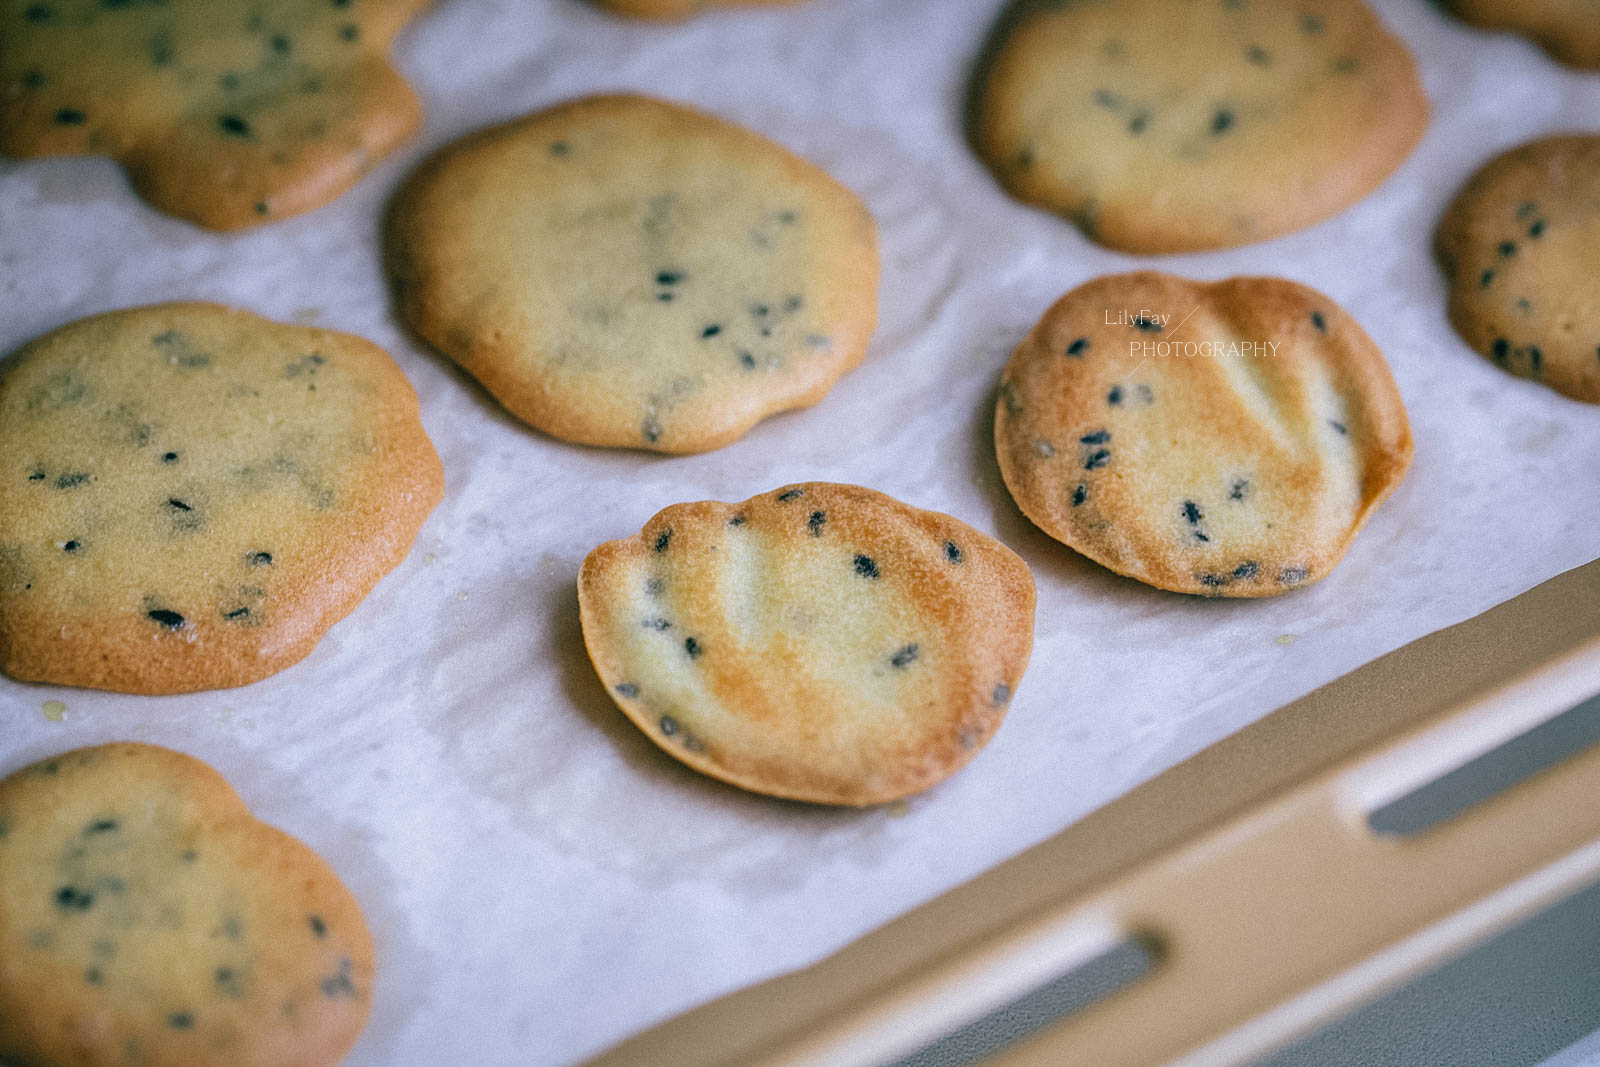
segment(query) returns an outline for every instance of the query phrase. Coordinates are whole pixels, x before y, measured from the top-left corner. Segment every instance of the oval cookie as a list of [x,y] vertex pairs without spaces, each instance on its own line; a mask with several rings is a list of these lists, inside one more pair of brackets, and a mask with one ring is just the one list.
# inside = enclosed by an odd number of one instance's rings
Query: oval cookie
[[103,153],[119,160],[140,195],[159,209],[214,229],[235,229],[306,212],[338,196],[413,132],[421,120],[416,95],[386,59],[389,42],[428,0],[275,0],[168,0],[134,3],[109,0],[0,0],[0,152],[23,157]]
[[295,663],[401,559],[442,493],[442,466],[419,422],[417,397],[385,351],[351,334],[279,324],[212,304],[170,304],[108,313],[74,322],[28,344],[0,365],[0,668],[17,679],[140,693],[173,693],[246,684]]
[[1310,225],[1344,209],[1377,187],[1408,155],[1426,126],[1428,107],[1411,57],[1360,0],[1125,0],[1067,4],[1021,0],[1002,22],[974,85],[973,135],[977,148],[1003,184],[1019,198],[1073,218],[1090,238],[1107,246],[1139,253],[1219,248],[1258,241]]
[[1600,3],[1595,0],[1445,0],[1444,6],[1465,21],[1486,29],[1511,31],[1529,37],[1560,61],[1577,67],[1600,68]]
[[1214,596],[1272,596],[1318,580],[1332,570],[1369,514],[1401,481],[1412,457],[1412,439],[1402,400],[1379,350],[1350,316],[1320,293],[1280,278],[1238,278],[1207,284],[1149,271],[1095,279],[1060,298],[1018,348],[1002,376],[994,438],[1003,478],[1022,511],[1046,533],[1118,573],[1167,590]]
[[862,358],[876,320],[877,253],[874,223],[861,201],[821,171],[753,133],[681,107],[641,96],[588,97],[479,134],[446,149],[411,178],[391,217],[389,259],[404,316],[420,335],[479,379],[512,413],[539,429],[569,441],[679,453],[705,451],[731,442],[768,414],[812,404]]
[[328,866],[303,843],[255,819],[226,781],[205,763],[166,749],[121,742],[73,751],[35,764],[0,781],[0,1060],[93,1067],[134,1064],[236,1067],[335,1065],[359,1035],[369,1014],[374,971],[371,939],[358,905]]
[[850,485],[803,482],[735,504],[708,501],[675,505],[654,516],[638,536],[601,545],[585,559],[578,583],[584,638],[594,667],[623,712],[661,748],[696,770],[752,791],[812,802],[852,805],[876,804],[927,789],[966,764],[997,729],[1031,652],[1035,593],[1028,567],[1008,548],[949,516],[913,508],[875,491]]
[[683,19],[702,12],[720,8],[783,6],[801,2],[801,0],[594,0],[600,6],[618,13],[640,18],[667,20]]
[[1437,230],[1436,250],[1450,281],[1449,314],[1454,327],[1467,342],[1508,372],[1535,379],[1575,399],[1600,404],[1600,183],[1600,134],[1551,137],[1515,148],[1491,160],[1472,177],[1448,209]]

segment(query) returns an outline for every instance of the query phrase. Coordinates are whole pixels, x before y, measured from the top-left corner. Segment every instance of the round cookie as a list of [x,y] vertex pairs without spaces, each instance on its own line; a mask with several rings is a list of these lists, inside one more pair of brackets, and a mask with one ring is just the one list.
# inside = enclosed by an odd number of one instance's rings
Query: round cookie
[[798,3],[802,0],[595,0],[599,5],[617,13],[640,18],[664,20],[677,20],[718,8],[780,6]]
[[1401,482],[1412,456],[1412,438],[1402,401],[1380,351],[1351,317],[1326,297],[1304,286],[1277,278],[1237,278],[1207,284],[1149,271],[1097,278],[1060,298],[1017,349],[1003,375],[996,412],[995,441],[1002,477],[1022,511],[1045,532],[1110,569],[1162,589],[1209,596],[1258,597],[1278,594],[1319,580],[1335,566],[1370,513]]
[[361,1032],[369,1013],[374,970],[371,939],[358,905],[328,866],[303,843],[255,819],[225,780],[203,762],[163,748],[121,742],[73,751],[35,764],[0,781],[0,1061],[90,1067],[132,1064],[182,1064],[186,1067],[311,1067],[336,1064]]
[[820,803],[870,806],[930,788],[969,761],[999,726],[1031,652],[1035,591],[1027,566],[1008,548],[949,516],[913,508],[875,491],[850,485],[800,483],[734,504],[707,501],[674,505],[654,516],[637,536],[601,545],[585,559],[578,582],[584,640],[598,674],[624,713],[656,744],[692,768],[750,791]]
[[442,467],[418,420],[418,398],[385,351],[348,333],[282,325],[217,305],[190,303],[112,312],[73,322],[26,345],[0,365],[0,668],[17,679],[152,694],[244,685],[295,663],[401,559],[442,493]]
[[727,445],[768,414],[815,403],[863,357],[875,323],[879,264],[873,220],[861,200],[826,174],[755,134],[682,107],[639,96],[611,95],[581,99],[470,137],[446,149],[415,174],[398,199],[389,228],[389,260],[404,317],[420,335],[479,379],[511,412],[540,430],[572,442],[680,453],[704,451]]
[[1465,21],[1485,29],[1510,31],[1529,37],[1561,62],[1578,67],[1600,68],[1600,0],[1445,0],[1445,7]]
[[1425,129],[1429,108],[1410,55],[1360,0],[1120,0],[1069,4],[1022,0],[1003,19],[975,78],[971,133],[978,150],[1002,183],[1018,198],[1073,218],[1091,240],[1133,252],[1171,252],[1219,248],[1259,241],[1310,225],[1344,209],[1375,189],[1407,156]]
[[1600,135],[1567,135],[1539,140],[1505,152],[1482,167],[1463,188],[1440,221],[1435,248],[1450,282],[1449,314],[1454,327],[1467,342],[1507,371],[1539,381],[1575,399],[1600,404],[1600,176]]
[[235,229],[306,212],[338,196],[418,128],[421,111],[415,95],[386,58],[389,42],[429,0],[276,0],[169,0],[135,3],[100,0],[0,0],[0,152],[21,157],[104,153],[120,161],[140,195],[161,210],[214,229]]

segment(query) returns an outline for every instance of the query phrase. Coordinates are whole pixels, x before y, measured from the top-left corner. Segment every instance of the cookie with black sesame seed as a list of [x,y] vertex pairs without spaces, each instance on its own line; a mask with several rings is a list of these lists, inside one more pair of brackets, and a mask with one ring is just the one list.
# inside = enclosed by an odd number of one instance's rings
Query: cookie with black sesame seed
[[597,673],[620,708],[654,743],[696,770],[755,792],[820,803],[869,806],[928,789],[967,763],[996,731],[1023,674],[1032,646],[1035,588],[1027,565],[1005,546],[951,517],[913,507],[862,487],[812,482],[767,492],[738,504],[707,501],[674,505],[654,516],[637,536],[600,545],[585,559],[578,581],[584,640]]
[[879,263],[874,222],[861,200],[824,172],[752,132],[680,106],[640,96],[606,95],[572,101],[450,145],[409,179],[391,215],[387,255],[403,315],[420,335],[479,379],[513,414],[545,433],[579,443],[678,453],[699,452],[727,445],[769,414],[813,404],[862,359],[875,324]]
[[661,20],[679,20],[707,11],[720,8],[783,6],[801,2],[801,0],[594,0],[601,6],[617,13],[642,18]]
[[1319,292],[1279,278],[1242,277],[1208,284],[1149,271],[1097,278],[1060,298],[1017,349],[1003,374],[996,411],[995,444],[1004,481],[1021,510],[1045,532],[1108,568],[1158,588],[1208,596],[1261,597],[1286,592],[1322,578],[1337,564],[1372,511],[1403,479],[1414,450],[1403,402],[1380,350],[1349,315]]
[[1426,126],[1429,108],[1410,54],[1360,0],[1115,0],[1093,4],[1017,0],[1000,23],[974,77],[971,134],[976,147],[999,179],[1016,197],[1072,218],[1090,238],[1109,247],[1138,252],[1170,252],[1218,248],[1259,241],[1311,225],[1348,207],[1377,187],[1409,155]]
[[136,3],[101,0],[0,0],[0,152],[19,157],[94,154],[116,157],[141,196],[161,210],[220,231],[237,229],[306,212],[335,198],[414,132],[421,120],[417,97],[386,58],[389,42],[429,0],[168,0]]
[[1461,337],[1505,371],[1534,379],[1576,400],[1600,404],[1600,234],[1600,134],[1549,137],[1514,148],[1487,162],[1465,185],[1442,218],[1436,234],[1436,253],[1450,281],[1449,317]]
[[348,333],[279,324],[218,305],[191,303],[136,308],[81,319],[38,338],[0,364],[0,668],[16,679],[139,693],[171,693],[243,685],[298,662],[407,553],[420,525],[442,495],[442,466],[419,421],[417,395],[385,351]]
[[335,1065],[359,1035],[369,1014],[375,965],[370,935],[357,902],[326,863],[303,843],[255,819],[226,781],[206,764],[176,752],[143,744],[117,743],[73,751],[41,761],[0,780],[0,1061],[24,1064],[73,1064],[96,1067],[133,1063],[231,1067]]
[[1600,4],[1593,0],[1444,0],[1444,6],[1463,20],[1485,29],[1510,31],[1529,37],[1559,61],[1577,67],[1600,68]]

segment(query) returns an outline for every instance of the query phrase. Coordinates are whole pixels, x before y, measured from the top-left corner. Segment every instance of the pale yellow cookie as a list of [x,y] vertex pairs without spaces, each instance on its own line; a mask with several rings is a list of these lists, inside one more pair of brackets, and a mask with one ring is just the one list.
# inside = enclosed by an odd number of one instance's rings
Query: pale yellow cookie
[[1308,226],[1348,207],[1377,187],[1408,156],[1427,124],[1428,106],[1411,56],[1360,0],[1102,0],[1070,3],[1020,0],[1005,17],[976,80],[972,132],[977,148],[1003,184],[1019,198],[1073,218],[1094,241],[1131,252],[1166,252],[1218,248],[1258,241]]
[[478,378],[509,410],[538,429],[569,441],[679,453],[704,451],[728,444],[769,414],[816,403],[864,354],[875,324],[879,264],[873,220],[862,202],[828,175],[756,134],[685,108],[641,96],[590,96],[475,135],[445,149],[411,179],[397,201],[389,228],[389,259],[403,315],[422,337]]
[[1148,271],[1097,278],[1060,298],[1018,348],[1002,376],[994,438],[1003,478],[1022,511],[1045,532],[1110,569],[1159,588],[1211,596],[1258,597],[1281,593],[1321,579],[1336,565],[1371,512],[1401,482],[1412,457],[1412,439],[1402,400],[1381,353],[1356,322],[1333,302],[1309,288],[1278,278],[1238,278],[1207,284]]
[[1035,593],[1028,567],[1008,548],[949,516],[917,509],[862,487],[812,482],[792,485],[734,505],[710,501],[673,505],[652,518],[638,535],[595,548],[582,565],[579,592],[584,638],[595,669],[624,713],[659,746],[694,769],[755,792],[821,803],[860,805],[880,803],[927,789],[966,764],[997,730],[1031,652]]
[[1505,370],[1534,379],[1578,400],[1600,404],[1600,135],[1565,135],[1540,140],[1506,151],[1483,166],[1459,193],[1439,224],[1435,248],[1450,280],[1449,316],[1462,338]]
[[405,556],[420,526],[442,495],[442,466],[419,422],[417,397],[386,352],[354,335],[277,323],[212,304],[169,304],[108,313],[74,322],[32,342],[0,364],[0,668],[17,679],[143,693],[174,693],[247,684],[297,662]]
[[0,0],[0,152],[22,157],[103,153],[120,161],[140,195],[159,209],[215,229],[235,229],[306,212],[338,196],[418,128],[421,111],[415,95],[387,59],[388,43],[429,0],[84,0]]
[[255,819],[226,781],[204,763],[164,748],[123,743],[80,749],[34,764],[0,781],[0,1059],[24,1065],[235,1067],[330,1067],[341,1059],[365,1025],[371,1003],[374,969],[371,939],[359,907],[332,870],[303,843]]

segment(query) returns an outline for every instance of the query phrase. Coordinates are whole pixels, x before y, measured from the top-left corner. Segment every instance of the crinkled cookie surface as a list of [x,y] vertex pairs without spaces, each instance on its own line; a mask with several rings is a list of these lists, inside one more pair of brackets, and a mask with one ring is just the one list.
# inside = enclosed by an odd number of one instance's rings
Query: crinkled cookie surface
[[1412,438],[1401,398],[1381,353],[1353,319],[1324,295],[1284,279],[1243,277],[1208,284],[1148,271],[1098,278],[1061,297],[1018,348],[1003,374],[996,411],[995,442],[1003,478],[1022,511],[1045,532],[1114,571],[1162,589],[1212,596],[1257,597],[1277,594],[1317,581],[1335,566],[1370,513],[1402,480],[1412,457]]
[[847,485],[802,482],[734,504],[705,501],[671,506],[652,518],[637,536],[601,545],[586,559],[578,581],[584,638],[597,672],[624,713],[665,751],[699,771],[756,792],[815,802],[856,805],[884,802],[926,789],[965,765],[997,730],[1031,652],[1035,591],[1027,565],[1000,543],[951,517],[910,507],[873,490]]

